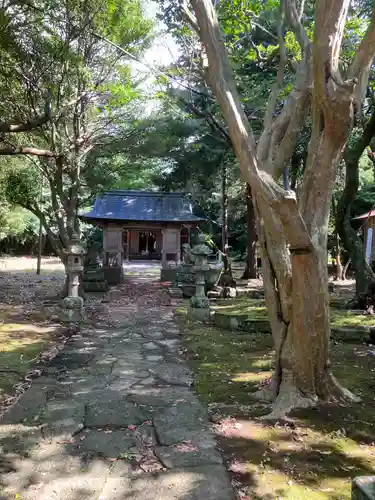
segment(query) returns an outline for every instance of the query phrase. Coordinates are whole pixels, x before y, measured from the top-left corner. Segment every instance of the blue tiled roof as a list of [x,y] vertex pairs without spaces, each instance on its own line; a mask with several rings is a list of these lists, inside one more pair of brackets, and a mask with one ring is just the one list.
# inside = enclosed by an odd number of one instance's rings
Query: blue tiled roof
[[78,214],[80,218],[88,220],[150,221],[157,222],[198,222],[204,220],[192,214],[192,208],[189,201],[183,193],[170,193],[146,191],[122,190],[116,190],[105,192],[102,197],[98,197],[91,211],[87,213]]

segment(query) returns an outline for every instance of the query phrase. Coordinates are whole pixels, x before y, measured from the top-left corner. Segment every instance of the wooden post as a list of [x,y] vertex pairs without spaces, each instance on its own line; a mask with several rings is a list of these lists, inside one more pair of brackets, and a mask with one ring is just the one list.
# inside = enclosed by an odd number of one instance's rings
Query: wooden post
[[129,230],[127,230],[127,240],[126,257],[126,262],[130,262],[130,247],[131,231]]
[[167,229],[163,227],[162,232],[162,247],[161,251],[162,257],[162,268],[167,268],[167,262],[166,255],[167,257],[166,240],[166,233]]
[[37,267],[36,274],[39,275],[41,274],[41,264],[43,245],[43,225],[41,221],[40,220],[39,227],[39,233],[38,246],[37,263]]
[[[41,219],[39,222],[39,231],[38,246],[37,263],[37,267],[36,274],[39,275],[41,274],[41,261],[42,257],[43,241],[43,225]],[[40,194],[40,199],[42,199],[43,193],[43,176],[41,173]]]

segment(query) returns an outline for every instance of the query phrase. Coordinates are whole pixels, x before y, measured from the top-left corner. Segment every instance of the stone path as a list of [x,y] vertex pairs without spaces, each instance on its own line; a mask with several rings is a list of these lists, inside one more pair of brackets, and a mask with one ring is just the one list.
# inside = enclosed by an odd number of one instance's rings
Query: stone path
[[7,500],[163,500],[230,500],[235,497],[208,423],[207,416],[193,391],[191,374],[187,366],[179,357],[180,332],[173,320],[172,308],[155,306],[140,294],[127,308],[109,304],[108,314],[117,326],[84,330],[72,337],[63,350],[14,406],[8,410],[0,422],[0,500]]

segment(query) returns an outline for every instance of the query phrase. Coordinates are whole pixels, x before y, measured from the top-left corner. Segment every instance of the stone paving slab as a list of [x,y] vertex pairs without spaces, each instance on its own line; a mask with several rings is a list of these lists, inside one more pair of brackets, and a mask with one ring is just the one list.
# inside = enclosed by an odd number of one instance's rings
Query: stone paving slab
[[161,363],[149,371],[154,374],[160,379],[167,384],[176,385],[191,386],[193,383],[193,379],[190,370],[184,365],[176,363]]
[[132,481],[131,486],[131,490],[125,495],[121,494],[113,497],[111,500],[216,500],[234,500],[234,494],[229,479],[222,466],[206,466],[193,468],[178,469],[153,475],[144,475]]
[[221,456],[215,448],[202,449],[189,445],[182,444],[181,446],[170,447],[162,446],[155,447],[155,454],[167,469],[171,469],[187,467],[195,467],[207,465],[222,464],[223,462]]
[[140,408],[126,400],[117,398],[117,399],[104,402],[90,403],[92,404],[87,405],[85,418],[84,421],[85,427],[92,428],[111,428],[126,427],[129,425],[138,425],[151,417],[152,413],[145,408]]
[[207,415],[193,391],[193,378],[187,365],[179,358],[180,334],[170,309],[147,305],[141,299],[131,307],[120,308],[109,303],[109,315],[115,319],[116,328],[85,329],[71,337],[64,348],[13,407],[0,420],[0,500],[14,500],[17,492],[22,500],[234,500],[234,494],[208,422]]

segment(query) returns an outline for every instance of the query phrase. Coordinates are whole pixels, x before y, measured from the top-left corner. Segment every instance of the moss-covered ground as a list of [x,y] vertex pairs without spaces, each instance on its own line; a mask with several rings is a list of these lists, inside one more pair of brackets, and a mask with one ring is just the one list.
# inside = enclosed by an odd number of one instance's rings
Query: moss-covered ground
[[[218,300],[212,303],[213,310],[218,313],[228,315],[245,315],[250,320],[267,319],[267,313],[264,301],[256,299],[251,299],[244,297],[238,297],[240,298],[232,299]],[[342,327],[375,326],[375,316],[365,315],[357,311],[351,311],[343,309],[339,309],[335,307],[331,307],[331,325],[334,327]]]
[[35,362],[42,351],[48,348],[52,343],[53,338],[51,329],[31,325],[8,322],[0,324],[0,394],[4,398],[12,392],[12,387],[23,379]]
[[252,394],[271,374],[273,362],[272,341],[270,335],[227,332],[193,323],[188,323],[181,309],[179,318],[186,333],[185,340],[188,358],[195,373],[196,388],[201,398],[208,406],[213,417],[215,430],[234,482],[242,499],[332,500],[351,499],[351,478],[360,475],[375,474],[375,351],[365,345],[336,344],[332,346],[332,360],[334,372],[341,383],[361,397],[361,402],[347,407],[327,406],[294,414],[294,423],[276,426],[266,424],[257,418],[269,412],[269,406],[253,399]]

